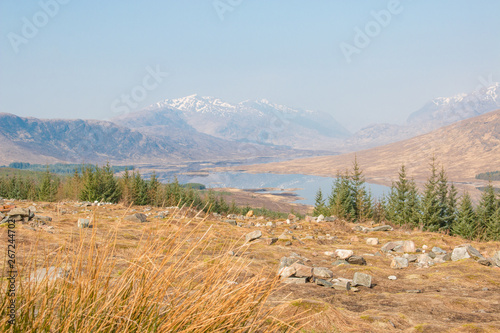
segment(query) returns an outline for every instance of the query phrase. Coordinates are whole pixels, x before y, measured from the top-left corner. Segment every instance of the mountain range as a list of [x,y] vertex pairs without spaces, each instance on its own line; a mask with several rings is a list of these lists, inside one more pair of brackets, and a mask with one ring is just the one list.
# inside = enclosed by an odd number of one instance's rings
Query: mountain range
[[470,93],[434,99],[409,116],[406,124],[376,124],[351,134],[329,114],[321,112],[275,104],[265,100],[230,103],[217,98],[194,95],[176,99],[168,99],[149,106],[142,110],[117,116],[109,121],[23,118],[7,113],[0,114],[0,163],[6,164],[16,161],[23,161],[35,163],[72,162],[100,163],[107,161],[117,164],[130,163],[141,164],[209,160],[213,161],[228,160],[243,160],[256,157],[289,158],[350,152],[395,142],[427,133],[437,128],[500,108],[500,90],[498,82]]

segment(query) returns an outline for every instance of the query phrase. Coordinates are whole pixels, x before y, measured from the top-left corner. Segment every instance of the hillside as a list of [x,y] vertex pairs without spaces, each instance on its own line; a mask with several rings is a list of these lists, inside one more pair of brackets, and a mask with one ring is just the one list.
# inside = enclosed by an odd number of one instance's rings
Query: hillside
[[[47,164],[62,162],[77,163],[102,163],[108,161],[114,164],[133,163],[139,164],[150,163],[176,163],[187,161],[233,159],[244,159],[251,152],[251,157],[262,156],[288,156],[293,153],[297,156],[311,155],[311,152],[293,151],[285,147],[264,146],[256,144],[243,144],[219,139],[203,133],[199,133],[174,115],[170,118],[163,115],[162,121],[153,117],[149,126],[139,122],[132,128],[118,125],[112,122],[95,120],[83,120],[23,118],[11,114],[0,113],[0,144],[2,148],[0,155],[0,164],[8,164],[12,162],[23,162]],[[127,123],[125,118],[122,123],[130,126],[135,122]]]
[[[465,240],[459,237],[399,228],[361,231],[361,225],[339,220],[332,222],[311,222],[291,217],[290,223],[253,216],[228,217],[172,207],[164,208],[115,204],[97,205],[72,201],[54,203],[36,202],[0,202],[28,209],[35,214],[33,220],[15,222],[17,282],[23,286],[17,290],[19,313],[16,324],[20,331],[64,331],[70,321],[75,332],[91,332],[99,330],[86,329],[97,323],[117,332],[140,331],[177,332],[180,327],[189,332],[389,332],[498,332],[500,328],[499,310],[500,272],[500,242],[470,242],[484,259],[460,259],[459,253]],[[276,278],[280,266],[293,273],[291,277]],[[79,221],[91,221],[90,228],[78,228]],[[3,297],[0,307],[5,313],[9,297]],[[1,237],[0,247],[7,249],[9,238]],[[357,280],[355,274],[367,274],[370,280]],[[9,317],[3,314],[0,323],[5,326]],[[274,329],[270,326],[277,321],[283,324]]]
[[246,166],[232,168],[257,173],[266,172],[291,174],[295,173],[310,174],[325,176],[335,176],[338,170],[342,171],[351,168],[355,155],[369,180],[389,184],[397,175],[398,170],[403,162],[407,167],[407,173],[418,180],[424,180],[428,177],[429,163],[433,155],[444,166],[448,173],[450,180],[458,182],[476,182],[475,176],[482,172],[500,170],[500,109],[480,116],[458,122],[423,135],[407,140],[353,153],[339,155],[290,160],[285,162]]

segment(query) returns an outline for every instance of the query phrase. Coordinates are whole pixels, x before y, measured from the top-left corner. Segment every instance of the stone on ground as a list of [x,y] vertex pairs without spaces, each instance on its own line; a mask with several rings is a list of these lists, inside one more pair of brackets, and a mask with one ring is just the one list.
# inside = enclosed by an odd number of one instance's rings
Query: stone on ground
[[347,259],[347,261],[349,264],[358,265],[365,265],[367,264],[365,259],[361,256],[353,255]]
[[408,266],[408,259],[403,257],[394,257],[392,261],[390,266],[394,269],[400,269],[407,268]]
[[356,286],[364,286],[370,288],[371,288],[372,282],[372,278],[370,275],[363,273],[359,272],[355,272],[354,274],[353,281],[353,285]]
[[344,260],[349,258],[350,257],[354,254],[352,250],[337,249],[336,251],[335,249],[335,256],[340,259],[344,259]]
[[326,268],[322,267],[314,267],[313,270],[313,275],[318,278],[323,279],[333,278],[333,272],[330,270]]
[[89,228],[90,226],[90,220],[88,219],[83,218],[79,218],[77,224],[78,227],[81,228]]
[[248,233],[245,236],[246,241],[249,242],[257,239],[261,237],[262,237],[262,232],[259,230],[255,230],[255,231]]
[[130,215],[124,218],[124,220],[130,221],[133,222],[137,222],[141,223],[143,222],[147,222],[147,218],[145,214],[140,213],[136,213],[131,215]]
[[377,238],[370,238],[366,239],[366,244],[369,245],[378,245],[379,243],[379,239]]

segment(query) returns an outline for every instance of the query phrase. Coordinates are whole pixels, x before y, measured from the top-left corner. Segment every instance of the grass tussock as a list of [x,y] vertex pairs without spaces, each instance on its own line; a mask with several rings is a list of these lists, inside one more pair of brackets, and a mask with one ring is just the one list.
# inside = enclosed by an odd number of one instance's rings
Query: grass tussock
[[122,256],[117,248],[117,234],[121,228],[119,223],[109,231],[105,245],[96,243],[97,228],[81,231],[75,242],[69,242],[59,248],[54,255],[46,256],[44,267],[58,267],[63,272],[59,278],[50,275],[40,280],[34,277],[40,258],[34,246],[28,260],[16,267],[19,273],[16,283],[16,323],[13,327],[7,323],[10,298],[6,297],[8,281],[1,281],[0,326],[7,331],[18,332],[226,332],[279,332],[296,331],[292,327],[276,319],[280,315],[265,303],[280,282],[276,278],[267,276],[261,271],[252,271],[242,257],[228,256],[227,251],[235,245],[229,243],[214,254],[211,228],[198,221],[191,220],[172,228],[173,220],[169,220],[156,228],[144,228],[136,247],[127,252],[127,256]]

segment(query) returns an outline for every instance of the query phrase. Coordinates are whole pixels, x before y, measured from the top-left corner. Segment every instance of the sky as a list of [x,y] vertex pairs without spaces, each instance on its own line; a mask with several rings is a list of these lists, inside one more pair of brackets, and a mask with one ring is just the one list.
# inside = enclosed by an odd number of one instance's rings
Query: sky
[[195,94],[217,97],[232,103],[248,100],[266,99],[274,103],[329,113],[349,130],[354,131],[376,122],[403,123],[408,116],[433,98],[474,91],[484,80],[500,81],[500,1],[492,0],[465,1],[459,0],[384,1],[228,0],[153,1],[110,0],[106,1],[48,0],[34,1],[0,0],[0,112],[43,118],[109,119],[125,111],[135,111],[159,101]]

